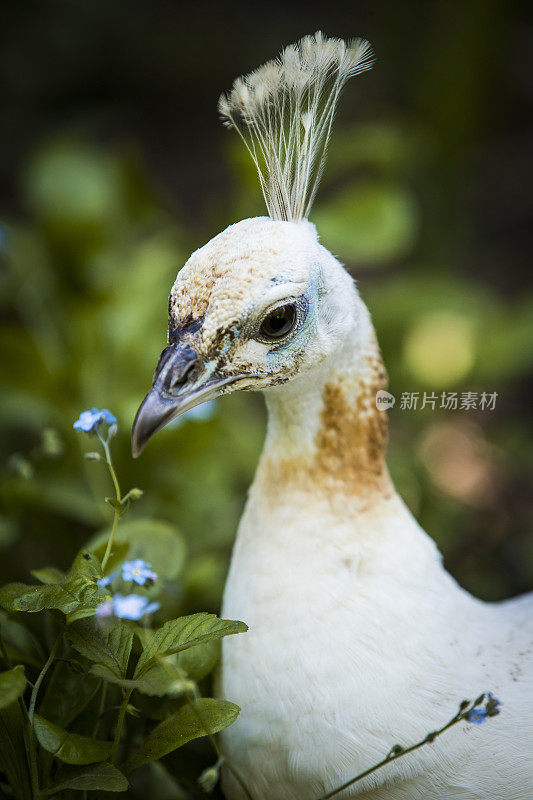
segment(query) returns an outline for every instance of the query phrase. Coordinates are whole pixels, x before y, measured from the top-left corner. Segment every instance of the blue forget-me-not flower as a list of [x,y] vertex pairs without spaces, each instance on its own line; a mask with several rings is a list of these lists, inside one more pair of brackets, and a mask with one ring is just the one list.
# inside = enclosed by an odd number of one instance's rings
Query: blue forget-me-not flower
[[125,582],[129,581],[133,581],[140,585],[144,585],[147,580],[154,580],[157,578],[157,574],[151,568],[152,565],[139,558],[132,561],[125,561],[122,566],[122,578]]
[[500,712],[501,701],[494,696],[492,692],[488,692],[486,695],[486,702],[485,707],[473,707],[467,714],[467,719],[472,723],[478,725],[482,724],[489,717],[498,715]]
[[479,725],[486,721],[487,715],[487,711],[483,708],[475,708],[470,710],[468,714],[468,720],[472,723]]
[[97,585],[100,587],[105,587],[109,586],[114,579],[118,574],[118,571],[107,576],[101,578],[96,581]]
[[105,601],[98,606],[95,613],[98,618],[104,618],[114,616],[122,619],[139,620],[144,616],[155,612],[161,605],[157,602],[150,602],[149,598],[135,594],[125,595],[117,594],[111,599]]
[[77,420],[73,423],[73,428],[77,430],[89,433],[93,433],[96,432],[100,424],[105,423],[111,425],[116,424],[116,417],[107,409],[102,409],[92,408],[92,409],[82,412]]

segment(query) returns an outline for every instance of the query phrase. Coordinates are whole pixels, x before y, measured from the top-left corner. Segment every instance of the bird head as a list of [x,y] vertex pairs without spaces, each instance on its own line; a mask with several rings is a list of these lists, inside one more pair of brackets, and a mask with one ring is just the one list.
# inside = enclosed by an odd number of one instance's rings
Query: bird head
[[352,280],[336,260],[319,242],[314,226],[306,221],[282,221],[262,217],[245,220],[229,227],[193,254],[179,273],[170,295],[168,344],[159,358],[151,389],[138,411],[133,430],[133,451],[136,456],[155,432],[184,412],[209,399],[241,389],[264,390],[310,374],[342,345],[353,320],[346,307],[354,293]]
[[[279,58],[236,82],[231,92],[220,99],[219,109],[225,123],[238,131],[254,159],[270,217],[249,218],[230,226],[194,253],[178,274],[170,295],[168,338],[156,368],[152,387],[137,412],[132,433],[133,454],[137,457],[150,437],[177,416],[210,399],[239,389],[266,390],[311,374],[344,343],[348,329],[355,321],[350,306],[358,303],[352,280],[335,258],[320,244],[315,227],[307,219],[322,170],[337,98],[347,78],[371,66],[369,43],[359,40],[348,44],[316,34],[286,49]],[[282,100],[290,94],[292,103]]]

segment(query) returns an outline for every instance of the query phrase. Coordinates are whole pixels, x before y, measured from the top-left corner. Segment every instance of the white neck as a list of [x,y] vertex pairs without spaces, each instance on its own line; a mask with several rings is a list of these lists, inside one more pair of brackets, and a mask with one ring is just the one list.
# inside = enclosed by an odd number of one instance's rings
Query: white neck
[[357,319],[345,343],[335,356],[326,359],[311,373],[265,392],[269,418],[266,441],[254,482],[254,490],[262,492],[309,492],[314,495],[318,492],[339,494],[367,503],[370,498],[391,496],[391,486],[385,463],[387,436],[386,413],[376,408],[375,397],[377,390],[386,386],[386,376],[373,328],[366,308],[361,304]]

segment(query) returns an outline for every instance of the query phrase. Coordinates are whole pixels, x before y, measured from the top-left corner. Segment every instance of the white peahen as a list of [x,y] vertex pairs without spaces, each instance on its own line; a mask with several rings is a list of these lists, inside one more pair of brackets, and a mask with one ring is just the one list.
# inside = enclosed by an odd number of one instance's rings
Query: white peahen
[[[395,742],[408,746],[448,720],[461,700],[491,689],[503,703],[501,715],[482,726],[461,722],[435,741],[381,769],[343,793],[342,798],[360,796],[383,800],[524,800],[533,798],[533,728],[531,650],[531,597],[489,605],[471,596],[445,571],[435,544],[421,529],[393,488],[385,463],[387,415],[376,407],[376,394],[387,382],[371,319],[353,281],[335,257],[322,246],[308,216],[321,174],[338,96],[348,78],[372,66],[371,48],[363,39],[346,43],[317,34],[285,49],[279,58],[237,81],[218,107],[225,123],[240,133],[256,164],[270,217],[247,219],[229,227],[192,255],[179,273],[171,293],[168,344],[159,361],[152,388],[140,408],[133,428],[133,451],[137,455],[151,435],[176,416],[210,398],[240,389],[264,391],[268,409],[268,429],[264,448],[238,532],[224,598],[223,615],[248,622],[249,633],[224,641],[220,694],[242,706],[240,717],[223,735],[223,749],[246,780],[256,800],[313,800],[380,760]],[[229,800],[245,797],[239,785],[227,774],[224,789]]]

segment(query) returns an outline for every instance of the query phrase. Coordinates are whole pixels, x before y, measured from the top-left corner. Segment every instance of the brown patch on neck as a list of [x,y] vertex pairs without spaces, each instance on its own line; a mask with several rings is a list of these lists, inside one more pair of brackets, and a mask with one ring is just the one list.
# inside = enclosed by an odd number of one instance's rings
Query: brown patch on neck
[[[390,487],[385,461],[385,454],[388,436],[387,416],[385,412],[377,409],[375,403],[376,392],[387,384],[385,372],[380,360],[370,364],[364,380],[355,387],[347,381],[331,379],[324,387],[321,423],[316,440],[317,448],[313,470],[317,476],[327,477],[348,492],[376,492],[383,493]],[[357,394],[352,393],[356,387]]]
[[375,500],[391,496],[393,490],[385,460],[388,432],[387,416],[385,412],[376,408],[375,400],[377,391],[386,387],[387,378],[376,342],[373,349],[363,357],[356,374],[342,375],[333,374],[324,386],[322,397],[323,403],[319,427],[315,440],[316,449],[311,456],[279,460],[275,463],[268,461],[263,465],[261,484],[276,493],[287,488],[299,488],[313,492],[325,490],[329,493],[359,498],[363,507]]

